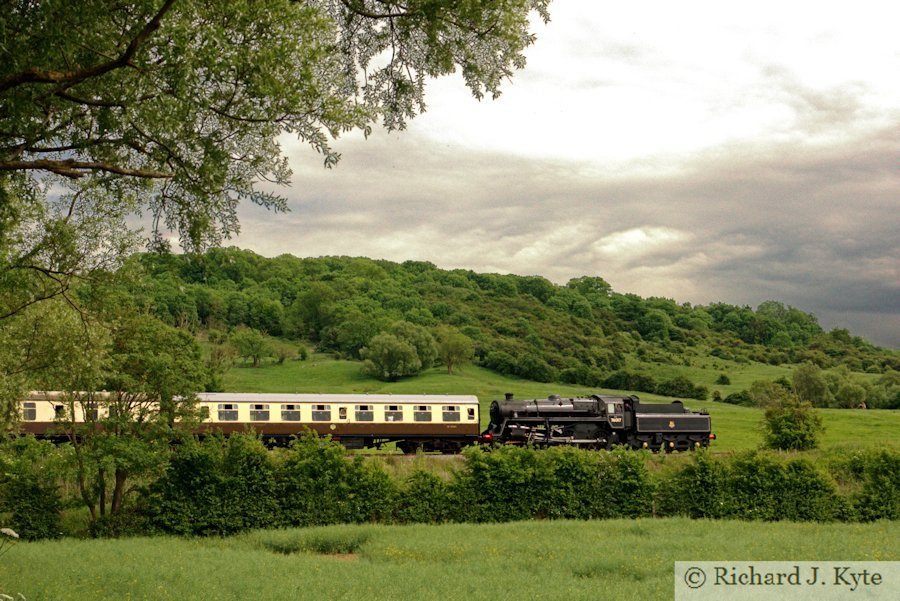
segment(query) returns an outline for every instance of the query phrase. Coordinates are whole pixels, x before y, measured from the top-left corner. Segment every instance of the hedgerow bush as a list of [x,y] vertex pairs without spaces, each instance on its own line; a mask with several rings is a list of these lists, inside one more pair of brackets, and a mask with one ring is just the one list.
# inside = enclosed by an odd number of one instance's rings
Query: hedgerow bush
[[900,519],[900,452],[887,449],[853,454],[848,461],[850,474],[861,484],[858,491],[853,494],[850,499],[856,519],[860,521],[872,521],[880,519]]
[[673,475],[666,478],[660,483],[658,495],[658,508],[664,515],[684,515],[694,518],[716,519],[725,517],[729,509],[727,504],[728,494],[728,471],[724,462],[714,460],[707,449],[700,449],[693,456],[693,460]]
[[151,524],[156,529],[173,534],[192,535],[229,534],[252,528],[260,528],[276,525],[278,521],[274,467],[268,452],[259,439],[252,435],[233,435],[228,438],[209,437],[201,443],[187,442],[175,451],[163,476],[150,486],[143,507]]
[[434,473],[422,470],[416,470],[407,477],[400,492],[397,505],[396,520],[402,523],[439,523],[447,521],[451,514],[452,502],[450,498],[447,483]]
[[707,450],[700,450],[692,457],[692,461],[662,481],[657,499],[659,512],[664,515],[684,515],[694,518],[759,520],[770,521],[829,521],[849,518],[849,507],[847,501],[839,496],[834,480],[805,459],[782,460],[767,454],[751,452],[724,459],[713,459]]
[[278,489],[279,509],[282,524],[293,526],[303,526],[376,521],[392,521],[400,486],[384,470],[380,464],[366,461],[358,455],[349,460],[343,446],[326,439],[319,439],[314,433],[308,433],[293,441],[286,453],[278,474]]
[[465,451],[465,466],[453,479],[449,485],[453,511],[452,520],[464,522],[498,522],[536,518],[573,518],[584,519],[650,516],[653,500],[653,487],[641,453],[619,450],[607,454],[562,447],[542,450],[524,447],[500,447],[489,451],[473,447]]
[[57,482],[63,474],[65,458],[50,441],[39,441],[30,436],[11,440],[0,446],[0,512],[10,513],[9,525],[22,539],[31,540],[60,537],[60,515],[62,500]]
[[[176,450],[164,475],[149,487],[141,504],[149,523],[158,531],[192,535],[225,534],[258,527],[361,523],[500,522],[531,519],[589,519],[681,515],[697,518],[778,521],[864,521],[900,518],[900,453],[890,450],[859,453],[819,466],[806,459],[759,451],[714,458],[708,450],[696,451],[687,462],[666,462],[658,456],[660,468],[650,475],[647,452],[619,448],[607,453],[564,447],[541,449],[526,447],[466,448],[460,468],[442,476],[419,468],[401,480],[388,474],[382,462],[350,455],[337,443],[310,434],[296,439],[288,449],[268,452],[255,436],[241,435],[185,444]],[[835,478],[851,493],[839,494]]]

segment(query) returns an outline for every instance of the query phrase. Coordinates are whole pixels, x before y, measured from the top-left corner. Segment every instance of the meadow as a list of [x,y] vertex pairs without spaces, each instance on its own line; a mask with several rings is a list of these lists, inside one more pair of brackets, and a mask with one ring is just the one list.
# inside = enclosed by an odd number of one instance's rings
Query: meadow
[[542,521],[484,525],[338,526],[292,530],[257,531],[228,538],[184,539],[166,537],[84,541],[71,540],[19,543],[0,559],[0,592],[14,596],[20,593],[29,601],[153,599],[253,600],[414,600],[519,601],[523,599],[564,600],[664,600],[673,598],[673,565],[676,560],[900,560],[900,524],[893,522],[866,524],[809,524],[674,520]]
[[[444,368],[433,368],[418,376],[394,382],[384,382],[364,375],[358,362],[334,359],[322,354],[313,354],[307,361],[287,361],[281,364],[267,364],[257,368],[238,366],[229,370],[224,377],[225,390],[248,392],[409,394],[475,394],[481,402],[482,425],[487,426],[489,403],[510,391],[519,399],[542,398],[552,394],[572,396],[598,393],[632,394],[626,391],[599,390],[576,385],[540,383],[498,374],[475,365],[468,365],[450,375]],[[882,410],[819,409],[826,429],[821,444],[822,451],[835,451],[886,447],[900,448],[900,412]],[[718,436],[712,447],[715,453],[751,450],[759,447],[762,439],[760,430],[761,410],[718,402],[687,399],[684,404],[692,410],[707,410],[712,417],[713,431]],[[654,369],[667,370],[661,376],[684,375],[725,395],[747,388],[756,380],[790,377],[790,368],[755,363],[741,364],[718,359],[705,365],[683,366],[655,366]],[[711,385],[720,373],[728,373],[732,383],[724,386]],[[667,402],[673,399],[639,392],[641,400]]]

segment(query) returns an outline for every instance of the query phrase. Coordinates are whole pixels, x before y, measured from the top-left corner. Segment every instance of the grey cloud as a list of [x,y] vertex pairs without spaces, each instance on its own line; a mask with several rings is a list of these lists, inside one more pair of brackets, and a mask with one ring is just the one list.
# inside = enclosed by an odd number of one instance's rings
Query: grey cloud
[[[432,145],[412,134],[400,136],[374,135],[369,141],[344,141],[344,161],[334,170],[301,166],[295,176],[295,188],[286,192],[294,212],[276,217],[255,209],[241,209],[244,233],[236,243],[271,256],[286,252],[302,256],[346,254],[398,260],[427,259],[442,267],[542,275],[561,283],[582,274],[602,275],[619,291],[668,297],[701,304],[719,301],[755,306],[766,299],[779,300],[819,315],[825,327],[842,326],[884,345],[900,347],[900,221],[897,198],[900,147],[894,127],[824,147],[771,147],[733,146],[719,149],[669,170],[672,175],[652,177],[603,172],[594,166],[534,160]],[[310,164],[307,157],[298,155],[295,165]],[[619,245],[597,245],[605,238]]]

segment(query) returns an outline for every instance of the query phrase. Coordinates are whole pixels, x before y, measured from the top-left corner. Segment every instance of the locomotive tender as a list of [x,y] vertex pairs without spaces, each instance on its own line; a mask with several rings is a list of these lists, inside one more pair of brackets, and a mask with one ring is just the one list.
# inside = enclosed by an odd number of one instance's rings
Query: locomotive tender
[[715,436],[711,431],[710,417],[707,413],[689,411],[680,400],[667,404],[642,404],[637,396],[592,395],[585,398],[563,398],[557,395],[535,400],[515,400],[508,393],[504,401],[493,401],[490,407],[490,424],[482,435],[485,440],[502,444],[571,445],[589,448],[611,448],[616,445],[625,445],[634,448],[648,448],[654,451],[681,451],[708,446]]
[[[459,452],[463,447],[479,443],[547,446],[568,445],[599,449],[622,445],[659,451],[687,450],[708,446],[712,438],[709,414],[687,410],[679,400],[668,404],[642,404],[636,396],[593,395],[583,398],[563,398],[554,394],[546,399],[513,400],[511,393],[490,405],[490,422],[486,430],[480,431],[479,399],[471,395],[297,394],[258,393],[198,393],[198,405],[201,419],[196,434],[220,431],[225,434],[252,430],[271,443],[282,444],[305,431],[327,436],[349,448],[377,448],[392,442],[404,453],[423,451]],[[100,393],[76,401],[59,392],[31,393],[21,404],[21,430],[39,437],[63,439],[59,420],[102,425],[114,405],[111,393]]]

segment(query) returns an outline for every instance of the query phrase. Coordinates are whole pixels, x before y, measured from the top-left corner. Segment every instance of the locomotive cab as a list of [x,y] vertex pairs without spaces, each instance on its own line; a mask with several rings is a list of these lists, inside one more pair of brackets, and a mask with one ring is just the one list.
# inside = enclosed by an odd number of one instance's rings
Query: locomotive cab
[[625,414],[623,402],[618,400],[616,401],[610,401],[605,403],[606,407],[606,413],[610,428],[614,430],[619,430],[624,428],[625,424]]

